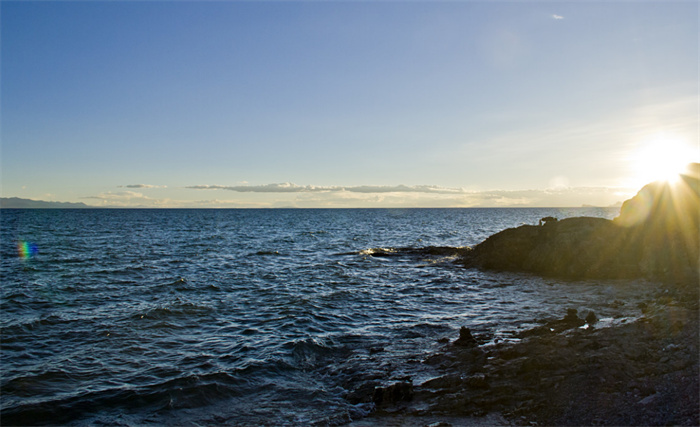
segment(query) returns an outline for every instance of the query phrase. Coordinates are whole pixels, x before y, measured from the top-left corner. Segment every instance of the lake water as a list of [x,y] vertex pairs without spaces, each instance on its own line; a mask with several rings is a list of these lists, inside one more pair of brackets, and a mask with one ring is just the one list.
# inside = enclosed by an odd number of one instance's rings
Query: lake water
[[[421,360],[441,349],[440,338],[456,339],[460,326],[467,326],[484,341],[511,339],[516,331],[532,326],[537,319],[563,316],[569,307],[594,311],[601,317],[633,313],[639,284],[625,281],[569,282],[520,274],[485,272],[464,268],[449,259],[399,249],[475,245],[493,233],[525,223],[536,224],[541,217],[595,216],[613,218],[617,209],[555,209],[143,210],[2,210],[1,215],[1,407],[3,423],[97,425],[185,424],[192,425],[232,424],[275,425],[343,424],[372,412],[372,403],[350,404],[347,395],[366,382],[387,383],[408,377],[417,385],[437,373]],[[395,257],[373,257],[372,249],[398,249]]]

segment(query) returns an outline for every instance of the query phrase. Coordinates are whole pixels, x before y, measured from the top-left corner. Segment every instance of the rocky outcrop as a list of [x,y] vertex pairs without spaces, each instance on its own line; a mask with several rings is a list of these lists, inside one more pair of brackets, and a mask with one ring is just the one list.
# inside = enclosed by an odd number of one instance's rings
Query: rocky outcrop
[[699,280],[700,236],[700,164],[692,164],[677,183],[658,182],[647,185],[634,197],[623,204],[620,215],[613,220],[587,217],[568,218],[558,221],[549,218],[539,226],[527,225],[505,230],[490,237],[463,255],[465,265],[486,269],[517,271],[576,279],[605,278],[645,278],[661,280],[676,284],[697,285]]

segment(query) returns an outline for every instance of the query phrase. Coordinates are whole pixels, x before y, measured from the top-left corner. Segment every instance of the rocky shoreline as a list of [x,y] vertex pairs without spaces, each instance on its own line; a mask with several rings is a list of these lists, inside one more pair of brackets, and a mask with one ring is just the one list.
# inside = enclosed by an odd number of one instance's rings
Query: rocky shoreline
[[624,203],[619,217],[612,220],[580,217],[560,220],[545,217],[539,225],[525,225],[497,233],[473,248],[430,248],[433,253],[455,256],[465,267],[501,271],[515,271],[574,280],[585,279],[640,279],[640,287],[647,280],[663,283],[666,288],[653,298],[639,305],[639,318],[611,326],[601,323],[595,313],[577,313],[575,309],[563,307],[558,319],[543,320],[539,326],[519,333],[519,341],[487,344],[488,337],[473,336],[467,327],[461,329],[459,338],[445,343],[442,351],[421,361],[439,370],[441,375],[417,385],[408,378],[383,387],[359,390],[348,396],[353,403],[373,403],[376,409],[372,416],[352,424],[357,426],[380,425],[438,426],[471,425],[700,425],[700,333],[698,329],[700,273],[700,164],[691,164],[678,184],[656,183],[647,185],[633,198]]
[[700,425],[698,309],[697,294],[669,291],[640,306],[640,319],[612,327],[600,327],[594,314],[588,313],[585,320],[570,309],[562,319],[547,321],[540,326],[521,333],[520,342],[480,345],[485,340],[463,328],[458,339],[444,345],[444,350],[422,361],[437,368],[443,375],[417,385],[406,381],[375,389],[370,398],[377,406],[371,418],[354,425],[671,425]]

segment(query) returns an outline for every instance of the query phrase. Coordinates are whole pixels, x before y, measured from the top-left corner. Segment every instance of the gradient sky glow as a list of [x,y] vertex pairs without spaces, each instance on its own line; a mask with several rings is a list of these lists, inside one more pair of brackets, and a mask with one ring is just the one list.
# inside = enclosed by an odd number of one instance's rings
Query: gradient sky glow
[[698,58],[699,6],[697,1],[601,2],[488,2],[484,1],[414,2],[315,1],[217,2],[22,2],[1,1],[2,196],[120,206],[199,207],[578,206],[582,204],[608,205],[628,198],[644,183],[635,160],[651,141],[680,143],[688,160],[700,161]]

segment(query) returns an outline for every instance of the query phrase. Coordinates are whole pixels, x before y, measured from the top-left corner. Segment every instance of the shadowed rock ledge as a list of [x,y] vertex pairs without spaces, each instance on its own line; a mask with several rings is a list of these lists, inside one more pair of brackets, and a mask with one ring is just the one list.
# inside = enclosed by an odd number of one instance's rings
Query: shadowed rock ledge
[[587,217],[566,218],[560,221],[549,220],[538,226],[526,225],[505,230],[490,237],[464,254],[463,261],[466,266],[486,269],[528,272],[543,275],[574,279],[645,278],[686,286],[697,285],[699,280],[700,236],[700,163],[691,164],[676,183],[658,182],[648,184],[634,197],[623,204],[620,215],[613,220]]

